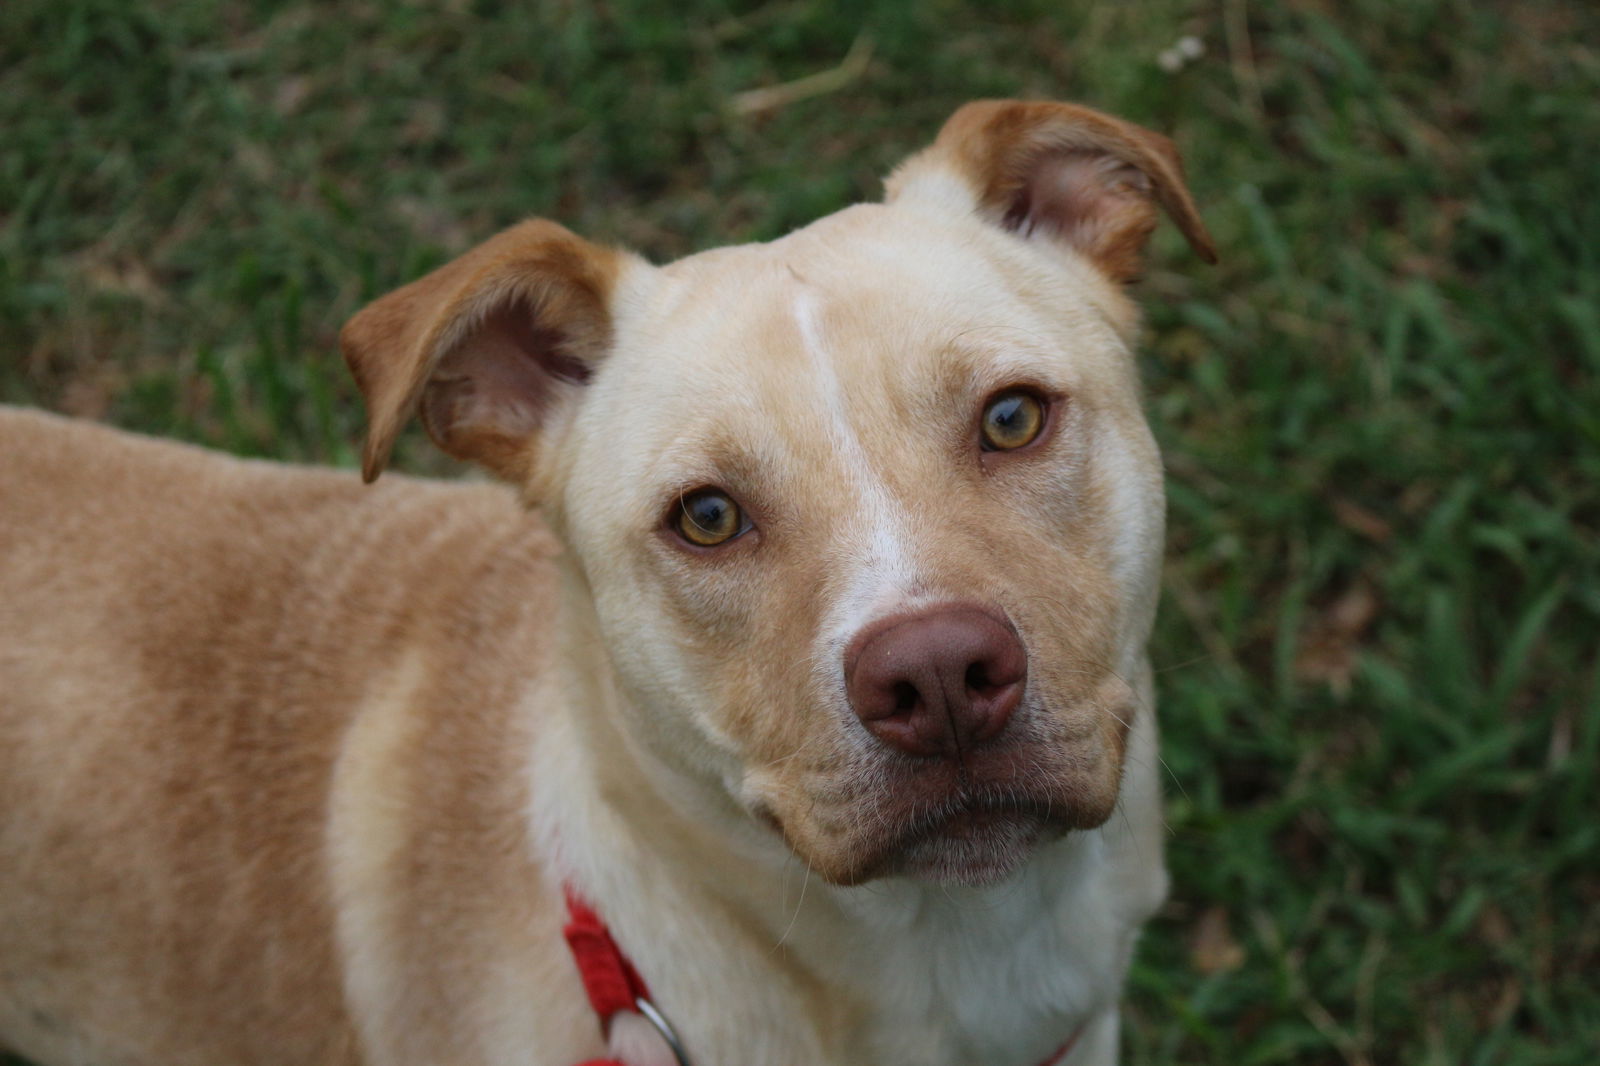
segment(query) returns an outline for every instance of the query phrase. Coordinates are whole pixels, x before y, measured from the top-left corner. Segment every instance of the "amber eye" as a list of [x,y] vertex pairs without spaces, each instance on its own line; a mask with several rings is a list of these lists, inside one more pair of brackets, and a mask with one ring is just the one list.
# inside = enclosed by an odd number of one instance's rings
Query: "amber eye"
[[701,547],[714,547],[728,542],[744,531],[748,526],[738,505],[727,495],[716,489],[700,489],[683,497],[673,524],[677,533],[690,544]]
[[1014,388],[999,394],[989,401],[983,413],[981,429],[983,450],[990,451],[1016,450],[1037,439],[1045,424],[1046,409],[1043,401],[1034,393]]

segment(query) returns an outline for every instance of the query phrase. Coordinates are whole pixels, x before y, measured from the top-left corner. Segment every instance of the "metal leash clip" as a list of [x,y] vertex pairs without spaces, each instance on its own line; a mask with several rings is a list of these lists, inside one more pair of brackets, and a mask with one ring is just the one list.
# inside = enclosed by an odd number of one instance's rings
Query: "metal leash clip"
[[649,999],[639,997],[634,1000],[636,1009],[656,1030],[671,1050],[679,1066],[691,1066],[690,1060],[674,1030],[660,1010]]

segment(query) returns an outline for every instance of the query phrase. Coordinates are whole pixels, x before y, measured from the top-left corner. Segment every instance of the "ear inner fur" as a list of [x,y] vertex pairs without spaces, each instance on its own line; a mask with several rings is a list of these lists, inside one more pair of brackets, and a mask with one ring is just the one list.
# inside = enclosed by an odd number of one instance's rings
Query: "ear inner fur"
[[527,477],[536,434],[553,404],[586,379],[611,343],[610,300],[625,254],[588,243],[555,223],[536,219],[508,229],[459,258],[377,300],[353,317],[341,333],[341,348],[368,406],[369,431],[363,457],[363,477],[370,482],[380,474],[405,420],[419,408],[425,428],[444,452],[474,461],[513,481]]
[[1209,263],[1216,262],[1215,246],[1187,189],[1180,157],[1169,139],[1162,135],[1087,108],[1054,102],[980,101],[961,107],[944,125],[932,146],[904,162],[888,180],[889,200],[895,199],[926,167],[953,170],[973,192],[981,212],[993,222],[1026,235],[1041,231],[1076,247],[1114,280],[1125,282],[1137,278],[1143,247],[1156,222],[1156,203],[1166,210],[1196,253]]

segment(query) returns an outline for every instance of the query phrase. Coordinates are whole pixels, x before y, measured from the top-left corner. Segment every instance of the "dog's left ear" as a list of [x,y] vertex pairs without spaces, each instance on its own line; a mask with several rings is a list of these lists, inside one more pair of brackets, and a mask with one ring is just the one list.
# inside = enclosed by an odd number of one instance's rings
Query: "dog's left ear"
[[[1144,246],[1158,219],[1157,204],[1165,210],[1204,261],[1216,263],[1215,248],[1187,188],[1179,155],[1170,140],[1155,132],[1087,108],[1056,102],[980,101],[962,107],[945,123],[932,146],[902,162],[887,181],[887,201],[930,197],[977,212],[995,224],[1030,238],[1055,240],[1079,251],[1113,280],[1126,283],[1139,277]],[[952,198],[951,177],[960,184]]]
[[368,406],[368,435],[363,457],[363,476],[369,483],[381,473],[403,424],[415,411],[436,444],[449,455],[481,464],[502,477],[526,484],[534,469],[540,436],[560,418],[611,346],[611,302],[619,276],[629,264],[644,265],[626,253],[594,245],[548,220],[532,220],[508,229],[435,271],[371,303],[348,322],[340,334],[341,349]]

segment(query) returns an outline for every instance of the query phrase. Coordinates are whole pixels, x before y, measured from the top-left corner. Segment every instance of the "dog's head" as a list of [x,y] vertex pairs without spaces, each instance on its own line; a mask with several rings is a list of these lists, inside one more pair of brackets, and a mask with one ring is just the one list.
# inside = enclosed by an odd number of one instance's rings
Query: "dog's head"
[[720,249],[657,268],[542,221],[526,222],[360,312],[343,332],[343,348],[370,407],[365,476],[377,477],[399,428],[414,410],[444,451],[488,465],[543,507],[569,546],[573,578],[586,592],[632,711],[625,727],[684,771],[714,780],[830,881],[848,884],[892,873],[976,884],[1005,876],[1045,837],[1104,822],[1116,804],[1129,725],[1142,712],[1130,686],[1154,612],[1162,535],[1162,469],[1143,417],[1131,345],[1138,316],[1124,291],[1163,206],[1202,257],[1214,257],[1168,140],[1085,108],[1049,103],[981,102],[958,110],[933,144],[890,176],[886,203],[851,207],[772,243]]

